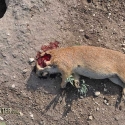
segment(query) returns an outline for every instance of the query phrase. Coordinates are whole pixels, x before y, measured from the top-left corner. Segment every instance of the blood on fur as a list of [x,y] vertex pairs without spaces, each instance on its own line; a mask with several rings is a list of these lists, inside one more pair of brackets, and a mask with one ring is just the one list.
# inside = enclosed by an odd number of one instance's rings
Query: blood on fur
[[[36,61],[37,59],[38,65],[39,65],[43,68],[44,67],[46,67],[46,65],[45,61],[50,61],[51,57],[51,55],[46,53],[42,56],[41,57],[41,53],[42,52],[38,51],[36,57]],[[41,48],[41,50],[45,52],[49,50],[55,49],[59,47],[59,44],[58,46],[59,42],[57,41],[53,42],[50,42],[49,45],[43,45]]]

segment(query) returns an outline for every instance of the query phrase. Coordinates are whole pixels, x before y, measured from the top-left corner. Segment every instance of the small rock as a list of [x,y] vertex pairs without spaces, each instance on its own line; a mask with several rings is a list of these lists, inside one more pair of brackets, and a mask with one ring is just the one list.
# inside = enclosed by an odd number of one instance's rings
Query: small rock
[[82,29],[78,30],[81,32],[84,32],[84,30]]
[[34,117],[32,113],[31,112],[29,113],[31,118],[34,119]]
[[48,11],[47,10],[47,8],[44,8],[44,12]]
[[99,106],[101,105],[97,102],[94,103],[97,104]]
[[16,58],[18,56],[16,54],[12,54],[13,58]]
[[68,107],[71,107],[70,103],[69,105],[68,103]]
[[119,120],[117,118],[113,118],[117,121]]
[[124,43],[120,45],[123,47],[125,47],[125,43]]
[[22,73],[25,74],[26,74],[27,70],[28,69],[24,69]]
[[102,101],[106,104],[107,102],[107,100]]
[[98,43],[99,42],[102,40],[98,39]]
[[21,112],[19,112],[20,116],[23,116],[23,113]]
[[107,106],[109,106],[109,103],[106,103]]
[[7,36],[10,36],[10,33],[7,33]]
[[125,48],[123,48],[122,49],[125,53]]
[[32,63],[36,60],[34,58],[29,58],[29,63]]
[[99,111],[99,108],[97,106],[96,111]]
[[15,84],[14,85],[13,83],[12,88],[15,88]]
[[4,120],[3,117],[0,116],[0,120],[3,121]]
[[97,90],[94,94],[96,95],[94,96],[99,96],[100,94],[99,90],[98,92]]
[[89,120],[93,120],[93,116],[89,116],[88,118]]
[[80,99],[83,99],[83,97],[84,96],[80,95]]
[[41,121],[40,120],[39,125],[44,125],[44,123],[45,122]]
[[107,100],[105,100],[102,102],[108,106],[109,104]]
[[107,14],[110,16],[111,16],[111,13]]
[[7,61],[3,62],[7,65],[8,65],[8,62]]

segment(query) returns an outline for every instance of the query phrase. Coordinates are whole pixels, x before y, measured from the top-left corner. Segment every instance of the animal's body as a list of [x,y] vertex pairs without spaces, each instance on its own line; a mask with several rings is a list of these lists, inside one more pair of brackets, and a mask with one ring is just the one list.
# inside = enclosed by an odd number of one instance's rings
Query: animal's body
[[[117,51],[107,49],[99,47],[87,46],[72,46],[74,47],[61,48],[50,50],[49,50],[45,53],[51,55],[50,61],[46,61],[46,66],[44,67],[39,67],[41,66],[37,63],[36,65],[37,69],[37,74],[40,75],[46,73],[56,73],[60,72],[62,75],[62,81],[61,86],[63,89],[66,85],[66,79],[72,74],[74,77],[76,86],[79,86],[79,75],[82,75],[90,78],[97,79],[103,79],[107,78],[111,80],[114,83],[123,87],[123,95],[125,95],[125,54],[121,53]],[[41,57],[42,56],[45,54],[41,53]]]

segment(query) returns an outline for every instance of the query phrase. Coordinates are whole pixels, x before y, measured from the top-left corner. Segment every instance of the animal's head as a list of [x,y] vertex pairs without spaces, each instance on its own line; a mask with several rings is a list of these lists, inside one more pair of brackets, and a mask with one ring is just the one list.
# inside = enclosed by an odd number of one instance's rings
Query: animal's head
[[39,51],[37,54],[36,59],[36,74],[40,77],[46,77],[51,74],[58,73],[58,70],[56,66],[52,65],[50,59],[51,61],[51,54],[48,53],[48,49],[49,50],[57,48],[59,43],[55,41],[54,43],[50,43],[50,45],[45,45],[41,47],[42,52]]
[[50,65],[46,62],[49,62],[51,58],[51,55],[50,54],[46,54],[46,53],[42,55],[41,54],[40,52],[37,53],[36,62],[36,74],[40,77],[45,77],[49,74],[47,70],[48,69],[52,68],[50,67],[52,66],[48,66]]

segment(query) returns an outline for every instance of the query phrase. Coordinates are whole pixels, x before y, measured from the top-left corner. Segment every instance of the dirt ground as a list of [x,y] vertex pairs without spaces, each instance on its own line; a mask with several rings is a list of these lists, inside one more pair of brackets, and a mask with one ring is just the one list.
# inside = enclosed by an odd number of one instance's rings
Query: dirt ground
[[[63,47],[77,45],[88,45],[99,46],[119,51],[123,53],[125,52],[125,1],[123,0],[66,0],[10,0],[8,6],[7,10],[3,17],[0,20],[0,91],[0,125],[4,122],[8,125],[125,125],[125,113],[124,109],[118,108],[118,103],[121,96],[122,88],[114,84],[108,80],[95,80],[87,78],[84,78],[85,82],[89,85],[86,97],[80,99],[76,89],[69,85],[67,87],[64,94],[61,95],[60,85],[61,79],[60,77],[41,79],[37,77],[33,69],[34,63],[28,64],[29,58],[35,58],[37,52],[40,48],[43,45],[56,40],[60,42],[60,47]],[[94,96],[94,92],[99,91],[101,94],[97,97]],[[11,108],[12,112],[8,112],[8,108]],[[6,113],[2,111],[6,109]]]

